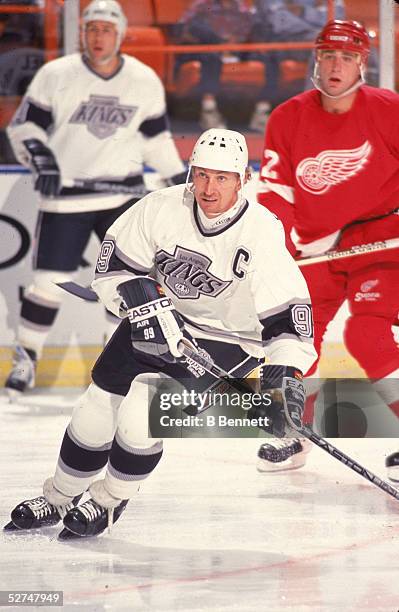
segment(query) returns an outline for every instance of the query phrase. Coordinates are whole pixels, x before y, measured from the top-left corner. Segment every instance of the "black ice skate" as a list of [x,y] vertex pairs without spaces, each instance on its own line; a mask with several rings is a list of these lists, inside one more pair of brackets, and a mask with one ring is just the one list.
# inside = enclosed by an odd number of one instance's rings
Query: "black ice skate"
[[399,452],[396,452],[389,455],[386,459],[385,463],[387,470],[388,477],[395,485],[399,485]]
[[56,506],[48,502],[44,496],[40,496],[32,499],[23,501],[14,508],[11,513],[11,521],[3,529],[7,531],[27,530],[56,525],[68,511],[78,503],[82,495],[78,495],[68,504],[64,506]]
[[111,526],[117,521],[126,507],[128,500],[122,500],[118,505],[113,508],[105,508],[91,498],[79,506],[68,511],[63,520],[64,528],[57,537],[62,540],[69,539],[72,537],[89,537],[96,536],[104,532],[107,527],[110,531]]
[[29,389],[33,388],[35,384],[35,376],[37,359],[35,351],[23,348],[22,346],[16,346],[15,353],[13,359],[13,367],[5,383],[5,388],[11,401],[19,395]]
[[296,469],[302,467],[306,462],[306,457],[311,449],[311,443],[306,439],[300,438],[274,439],[269,440],[261,446],[258,452],[258,457],[257,470],[261,472],[272,472]]

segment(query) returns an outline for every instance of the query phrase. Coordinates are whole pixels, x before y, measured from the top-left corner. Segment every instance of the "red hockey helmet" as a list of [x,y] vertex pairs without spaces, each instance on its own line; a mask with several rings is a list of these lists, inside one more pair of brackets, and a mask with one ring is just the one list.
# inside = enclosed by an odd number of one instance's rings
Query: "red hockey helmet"
[[362,61],[366,61],[370,51],[370,39],[367,31],[363,25],[356,21],[331,20],[326,24],[317,37],[315,43],[316,50],[346,50],[360,54]]

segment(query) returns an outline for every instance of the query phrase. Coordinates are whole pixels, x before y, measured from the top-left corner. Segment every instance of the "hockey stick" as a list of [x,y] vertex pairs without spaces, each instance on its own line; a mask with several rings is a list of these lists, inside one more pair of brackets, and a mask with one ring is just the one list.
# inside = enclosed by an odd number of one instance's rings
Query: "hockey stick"
[[[358,474],[399,501],[399,490],[380,478],[320,436],[307,426],[304,426],[300,429],[296,430],[299,436],[305,437],[317,446]],[[189,347],[185,342],[181,341],[178,346],[183,355],[193,360],[213,375],[229,383],[230,386],[240,392],[244,392],[252,391],[248,386],[231,378],[228,373],[214,363],[212,363],[205,357]],[[183,409],[189,415],[193,415],[190,409]]]
[[[388,482],[384,481],[367,469],[362,466],[316,433],[310,427],[304,426],[298,431],[298,435],[302,436],[308,439],[320,448],[367,480],[395,498],[399,500],[399,490],[393,487]],[[234,379],[224,370],[193,349],[185,342],[181,341],[178,346],[179,349],[185,357],[192,360],[203,368],[216,378],[225,382],[231,387],[242,393],[254,392],[251,387]],[[57,283],[57,285],[74,295],[90,301],[98,301],[97,295],[89,288],[81,286],[76,283],[72,282]],[[200,411],[195,407],[183,409],[189,416],[196,416]]]
[[300,259],[297,259],[296,262],[300,267],[324,262],[339,259],[362,255],[392,249],[399,247],[399,238],[394,238],[392,239],[384,240],[366,244],[353,246],[349,249],[340,251],[332,251],[323,255]]
[[143,184],[140,186],[131,186],[119,184],[111,182],[96,180],[75,179],[73,180],[63,180],[63,187],[70,188],[84,189],[89,191],[103,193],[127,194],[137,198],[142,198],[149,192]]
[[[243,393],[253,392],[253,389],[249,385],[242,383],[237,379],[233,379],[231,375],[216,364],[210,361],[190,346],[190,344],[184,339],[179,342],[178,347],[179,351],[188,359],[192,360],[216,378],[224,381],[228,383],[228,385]],[[194,406],[193,408],[193,412],[190,414],[190,407],[184,410],[184,411],[192,416],[197,415],[201,410],[196,410],[194,415]],[[208,405],[204,410],[208,408]]]
[[369,470],[365,468],[350,457],[314,432],[311,428],[305,425],[298,433],[302,435],[326,452],[370,482],[384,491],[399,501],[399,489],[392,486],[387,482],[381,479]]
[[73,281],[67,281],[65,282],[55,283],[56,285],[72,295],[78,297],[87,301],[95,302],[99,301],[97,294],[89,287],[82,286],[77,283]]

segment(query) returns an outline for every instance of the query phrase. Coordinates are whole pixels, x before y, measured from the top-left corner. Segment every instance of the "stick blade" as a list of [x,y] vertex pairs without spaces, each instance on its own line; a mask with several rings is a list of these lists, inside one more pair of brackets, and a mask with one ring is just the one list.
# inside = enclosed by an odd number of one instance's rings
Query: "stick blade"
[[73,281],[68,281],[66,282],[56,283],[58,286],[69,293],[86,301],[97,302],[98,298],[97,294],[91,289],[89,287],[85,287]]

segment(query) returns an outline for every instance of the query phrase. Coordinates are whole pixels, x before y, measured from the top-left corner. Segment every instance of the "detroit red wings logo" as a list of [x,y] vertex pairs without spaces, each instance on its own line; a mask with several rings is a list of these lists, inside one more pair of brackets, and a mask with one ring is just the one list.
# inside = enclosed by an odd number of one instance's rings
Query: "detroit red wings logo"
[[324,193],[334,186],[349,179],[361,171],[367,162],[372,148],[369,142],[365,141],[361,146],[355,149],[327,150],[320,153],[315,157],[306,158],[299,163],[296,170],[296,177],[301,187],[308,192],[319,195]]

